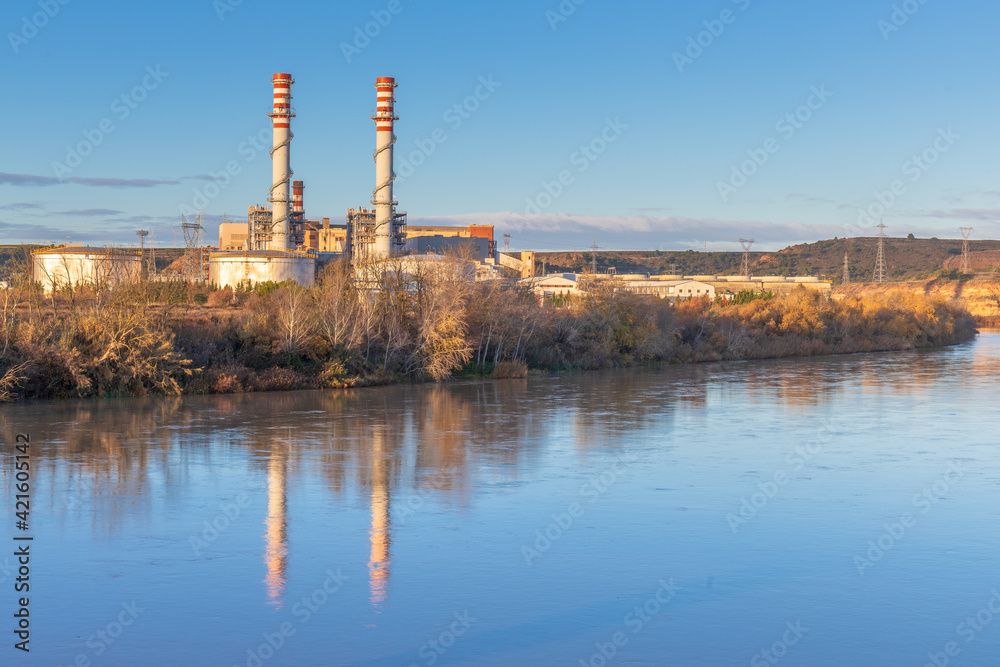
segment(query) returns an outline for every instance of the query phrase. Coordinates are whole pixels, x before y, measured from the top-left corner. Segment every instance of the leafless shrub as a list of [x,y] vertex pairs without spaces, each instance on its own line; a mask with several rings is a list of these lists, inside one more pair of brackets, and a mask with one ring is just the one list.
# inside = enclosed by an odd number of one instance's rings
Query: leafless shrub
[[271,294],[271,301],[274,307],[274,315],[280,349],[287,355],[302,355],[315,335],[316,315],[311,302],[311,295],[307,289],[296,285],[282,288]]

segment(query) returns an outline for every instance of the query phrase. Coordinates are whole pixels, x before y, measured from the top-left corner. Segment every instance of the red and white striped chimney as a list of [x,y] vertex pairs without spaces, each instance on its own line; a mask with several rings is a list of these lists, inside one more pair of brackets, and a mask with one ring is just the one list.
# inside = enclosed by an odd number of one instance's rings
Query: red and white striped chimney
[[292,175],[290,164],[290,143],[292,136],[290,129],[290,120],[295,116],[291,107],[291,86],[294,82],[291,73],[278,73],[273,76],[274,100],[273,112],[267,115],[273,120],[273,146],[271,152],[273,167],[273,184],[270,190],[269,200],[272,204],[272,237],[269,246],[269,250],[289,251],[294,249],[295,245],[291,227],[291,215],[289,193],[289,181]]
[[375,257],[386,258],[392,256],[392,223],[395,213],[395,203],[393,199],[393,183],[395,176],[393,169],[393,147],[396,141],[393,122],[399,118],[394,114],[395,92],[397,85],[393,77],[379,77],[375,83],[377,94],[377,104],[376,115],[372,116],[377,128],[377,146],[374,156],[376,167],[376,187],[373,193],[372,203],[376,209],[375,232]]
[[303,201],[304,181],[293,181],[293,212],[295,215],[295,219],[299,221],[304,217],[304,206]]

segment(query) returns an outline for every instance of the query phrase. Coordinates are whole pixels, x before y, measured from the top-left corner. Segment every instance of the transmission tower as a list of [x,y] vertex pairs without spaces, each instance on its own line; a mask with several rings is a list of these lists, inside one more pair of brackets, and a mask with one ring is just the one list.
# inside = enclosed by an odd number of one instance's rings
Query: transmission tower
[[510,245],[511,235],[509,234],[504,234],[504,252],[506,253],[510,251]]
[[186,251],[185,267],[187,276],[196,280],[201,278],[202,272],[202,252],[200,246],[201,232],[205,230],[202,225],[202,214],[199,212],[196,223],[189,223],[182,213],[182,227]]
[[203,229],[201,215],[200,212],[196,223],[189,223],[182,213],[182,228],[186,249],[197,248],[199,244],[201,232]]
[[745,239],[741,238],[740,242],[743,248],[743,257],[739,275],[750,277],[750,251],[756,239]]
[[150,232],[147,230],[137,230],[136,233],[139,239],[140,245],[140,263],[145,257],[145,253],[144,248],[145,238],[149,236]]
[[878,238],[878,244],[877,255],[874,273],[874,282],[879,283],[885,283],[888,273],[885,256],[884,242],[886,237],[884,230],[887,228],[880,219],[880,224],[876,227],[879,229]]
[[961,263],[961,273],[966,274],[971,273],[969,250],[969,240],[974,230],[972,227],[961,227],[960,231],[963,237],[963,243]]
[[596,253],[599,248],[598,242],[598,238],[599,237],[595,236],[595,240],[591,250],[593,250],[592,255],[592,274],[596,275],[597,271],[596,270]]
[[845,251],[844,259],[844,263],[843,284],[846,285],[850,284],[850,276],[849,255]]

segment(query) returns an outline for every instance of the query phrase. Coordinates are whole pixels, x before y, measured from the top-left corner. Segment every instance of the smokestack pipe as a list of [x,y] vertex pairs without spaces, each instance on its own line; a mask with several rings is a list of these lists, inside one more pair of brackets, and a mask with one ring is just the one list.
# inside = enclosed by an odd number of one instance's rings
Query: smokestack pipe
[[304,181],[293,181],[293,211],[295,219],[300,222],[304,217],[304,206],[303,201]]
[[269,201],[272,205],[272,237],[269,246],[269,250],[288,251],[294,250],[294,238],[291,228],[291,217],[289,193],[289,181],[293,173],[290,166],[290,142],[293,136],[290,130],[290,120],[295,116],[291,108],[291,86],[294,82],[291,73],[278,73],[273,76],[274,100],[273,112],[267,115],[273,120],[273,146],[270,152],[273,164],[273,184],[270,190]]
[[377,106],[376,115],[371,117],[376,122],[377,134],[377,146],[374,156],[376,167],[376,187],[373,193],[372,203],[376,208],[375,231],[375,256],[379,258],[389,258],[393,253],[392,224],[395,212],[395,202],[393,198],[393,183],[395,176],[393,169],[393,147],[396,141],[394,130],[394,121],[398,119],[394,112],[395,97],[393,92],[397,86],[393,77],[379,77],[375,83],[377,94]]

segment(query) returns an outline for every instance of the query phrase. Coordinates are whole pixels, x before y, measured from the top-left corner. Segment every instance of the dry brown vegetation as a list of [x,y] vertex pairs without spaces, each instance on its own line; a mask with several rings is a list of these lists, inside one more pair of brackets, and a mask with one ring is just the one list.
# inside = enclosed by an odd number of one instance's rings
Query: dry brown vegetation
[[402,260],[355,272],[344,263],[329,265],[314,287],[282,286],[265,294],[226,290],[210,292],[205,305],[194,306],[195,296],[186,285],[134,282],[95,290],[65,289],[48,295],[27,284],[0,293],[0,399],[238,392],[342,387],[410,380],[443,380],[452,376],[524,377],[529,370],[594,369],[647,363],[745,359],[903,349],[960,343],[975,336],[975,325],[968,313],[951,303],[914,293],[882,294],[833,301],[810,291],[734,305],[702,299],[678,303],[608,290],[591,293],[562,308],[542,303],[515,281],[475,283],[468,281],[468,265],[455,257],[408,267]]
[[890,286],[874,284],[853,284],[846,286],[838,286],[834,292],[834,299],[849,296],[866,299],[887,290],[907,292],[956,303],[973,315],[980,326],[997,327],[1000,323],[1000,279],[978,276],[974,278],[937,278],[899,283]]

